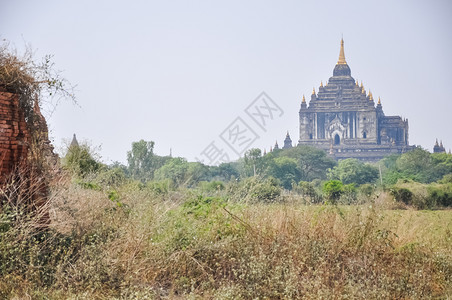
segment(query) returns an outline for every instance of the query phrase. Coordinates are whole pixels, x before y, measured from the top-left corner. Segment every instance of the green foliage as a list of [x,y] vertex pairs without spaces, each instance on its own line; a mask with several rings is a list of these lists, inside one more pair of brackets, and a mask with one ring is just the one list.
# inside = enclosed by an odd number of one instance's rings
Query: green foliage
[[338,165],[333,168],[328,170],[328,178],[331,180],[340,180],[345,184],[349,184],[353,183],[357,185],[375,182],[379,175],[379,172],[377,168],[369,164],[362,163],[356,159],[347,159],[339,161]]
[[369,200],[375,195],[376,189],[375,185],[367,184],[363,184],[358,187],[358,193],[360,197],[367,201],[368,200]]
[[85,180],[77,180],[76,183],[84,189],[92,190],[96,190],[98,191],[102,190],[102,187],[96,183],[91,181]]
[[430,202],[434,205],[436,205],[444,207],[452,207],[452,183],[447,183],[449,184],[435,185],[431,185],[427,187],[428,192],[429,202]]
[[165,180],[169,180],[173,186],[182,186],[193,187],[197,185],[200,181],[205,181],[211,179],[211,173],[209,167],[201,163],[197,162],[187,162],[185,159],[177,157],[179,158],[169,158],[166,162],[162,167],[155,171],[155,175],[154,178],[159,181]]
[[244,175],[248,177],[250,176],[254,176],[262,174],[264,167],[262,155],[261,150],[257,148],[252,148],[247,151],[244,155]]
[[311,181],[314,179],[326,179],[326,173],[329,168],[333,168],[336,164],[334,160],[326,155],[325,151],[309,146],[299,146],[284,150],[280,154],[297,160],[297,164],[300,169],[301,180],[306,181]]
[[385,184],[391,185],[402,179],[411,180],[422,183],[429,183],[440,180],[442,177],[452,173],[452,155],[445,153],[434,153],[432,154],[419,147],[402,155],[386,157],[382,160],[383,166],[383,180]]
[[98,183],[99,185],[107,187],[113,186],[118,186],[124,184],[127,180],[126,173],[125,175],[124,169],[117,167],[110,167],[105,169],[98,172],[97,173],[94,179],[94,181]]
[[237,162],[232,162],[228,163],[223,163],[221,164],[217,167],[212,167],[212,171],[213,177],[218,177],[220,180],[225,181],[229,181],[240,177],[239,167]]
[[293,185],[300,180],[301,175],[299,170],[297,167],[297,163],[295,159],[282,156],[284,157],[277,157],[272,160],[268,164],[268,168],[267,166],[266,174],[275,178],[279,180],[282,186],[286,189],[291,190]]
[[187,183],[187,176],[189,168],[189,163],[185,159],[177,157],[179,158],[170,158],[162,167],[155,171],[155,180],[164,180],[169,179],[174,185],[178,186]]
[[229,193],[232,199],[239,202],[246,202],[253,203],[257,202],[270,203],[276,201],[279,197],[281,193],[281,189],[279,183],[276,179],[272,177],[264,178],[257,177],[249,177],[237,183],[229,185]]
[[441,183],[452,183],[452,173],[448,173],[450,174],[445,174],[442,179],[437,182]]
[[215,193],[221,191],[225,189],[225,184],[221,181],[212,181],[210,182],[202,181],[198,183],[201,190],[210,194]]
[[449,174],[452,175],[452,154],[446,153],[433,153],[432,155],[431,153],[432,162],[434,165],[434,177],[430,179],[433,181],[440,179],[445,176]]
[[101,169],[103,166],[95,157],[95,155],[91,149],[87,144],[83,144],[79,146],[70,146],[62,162],[63,167],[79,177],[83,177],[91,173],[93,173]]
[[354,183],[350,183],[350,184],[343,185],[343,191],[340,198],[341,203],[346,204],[355,204],[357,200],[357,189]]
[[405,178],[412,178],[416,181],[420,182],[425,183],[436,181],[436,176],[434,168],[434,162],[431,153],[421,148],[416,148],[413,150],[403,154],[397,159],[396,164],[397,169],[400,173],[404,174]]
[[421,183],[406,181],[408,182],[400,182],[393,186],[390,191],[396,201],[412,206],[418,209],[431,209],[445,207],[452,207],[452,183],[439,184],[435,183],[429,184],[421,184]]
[[188,165],[187,174],[185,175],[186,179],[186,183],[187,182],[189,186],[196,186],[198,182],[203,181],[209,180],[210,178],[210,172],[209,167],[199,162],[189,162]]
[[138,179],[144,181],[149,180],[153,178],[153,172],[156,166],[155,156],[153,152],[154,148],[154,141],[148,141],[140,140],[140,141],[132,143],[132,150],[127,153],[128,168],[130,176],[134,179]]
[[300,181],[294,190],[300,194],[305,197],[308,197],[311,203],[319,203],[323,200],[321,195],[322,194],[317,191],[316,187],[312,182]]
[[408,188],[397,187],[393,187],[390,191],[392,195],[396,201],[406,203],[404,204],[410,205],[412,204],[413,194]]
[[156,180],[152,181],[148,181],[146,184],[146,188],[148,188],[153,193],[157,195],[166,195],[170,192],[168,191],[174,190],[174,186],[171,180],[169,179],[166,179],[158,181]]
[[325,182],[323,186],[323,193],[326,199],[332,204],[336,204],[339,199],[344,192],[344,186],[342,182],[337,180],[332,180]]

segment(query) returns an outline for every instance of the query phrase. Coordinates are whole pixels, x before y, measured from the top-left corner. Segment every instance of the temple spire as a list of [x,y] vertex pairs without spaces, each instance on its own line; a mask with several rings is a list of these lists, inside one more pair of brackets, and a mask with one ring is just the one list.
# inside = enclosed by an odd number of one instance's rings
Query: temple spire
[[347,64],[345,59],[344,48],[344,42],[342,38],[341,41],[341,46],[340,50],[339,59],[337,63],[338,64]]
[[306,103],[305,96],[303,95],[302,99],[302,103]]
[[76,137],[76,135],[74,132],[73,137],[73,138],[69,147],[70,148],[77,147],[78,149],[79,145],[79,144]]

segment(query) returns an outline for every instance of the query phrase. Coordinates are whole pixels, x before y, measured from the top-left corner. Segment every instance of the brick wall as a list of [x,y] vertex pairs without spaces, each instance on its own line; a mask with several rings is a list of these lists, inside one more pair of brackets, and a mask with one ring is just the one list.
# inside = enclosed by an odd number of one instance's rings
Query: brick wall
[[18,95],[13,94],[0,90],[0,180],[4,179],[18,164],[24,162],[27,157],[28,147],[28,143],[30,140],[30,136],[23,112],[19,109],[19,99]]

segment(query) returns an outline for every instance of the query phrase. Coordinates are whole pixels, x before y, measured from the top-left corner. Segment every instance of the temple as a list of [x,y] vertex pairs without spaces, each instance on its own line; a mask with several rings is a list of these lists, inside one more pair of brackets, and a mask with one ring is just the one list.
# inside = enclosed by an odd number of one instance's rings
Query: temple
[[299,116],[299,137],[298,145],[310,145],[325,150],[336,159],[356,158],[365,161],[376,161],[390,154],[397,153],[403,153],[414,148],[408,144],[408,120],[397,116],[388,116],[384,114],[380,98],[376,105],[371,91],[366,92],[363,83],[359,84],[351,75],[351,71],[345,59],[344,41],[341,40],[339,59],[333,71],[333,75],[324,86],[322,82],[317,92],[313,91],[308,105],[303,94]]

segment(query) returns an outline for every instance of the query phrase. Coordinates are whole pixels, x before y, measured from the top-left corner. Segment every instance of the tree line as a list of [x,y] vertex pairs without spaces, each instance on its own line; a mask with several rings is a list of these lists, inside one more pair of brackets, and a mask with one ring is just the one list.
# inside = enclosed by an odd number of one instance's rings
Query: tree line
[[[403,183],[412,182],[423,184],[439,183],[452,185],[452,155],[447,153],[431,153],[419,147],[407,153],[391,155],[375,163],[365,163],[355,159],[347,159],[336,161],[330,157],[322,150],[309,146],[300,146],[287,149],[277,149],[264,155],[260,149],[255,148],[248,150],[242,158],[233,162],[223,163],[218,166],[209,166],[199,162],[190,162],[181,157],[159,156],[154,151],[155,142],[141,140],[133,143],[127,154],[127,164],[115,163],[108,165],[102,164],[87,144],[69,148],[63,160],[63,165],[81,178],[95,175],[97,181],[107,184],[114,184],[128,180],[161,188],[163,183],[172,188],[183,187],[192,188],[211,185],[215,187],[222,186],[230,182],[241,182],[245,185],[258,179],[264,181],[269,185],[267,189],[273,191],[269,194],[275,195],[273,188],[277,187],[283,190],[291,190],[321,201],[320,194],[333,203],[340,198],[354,198],[358,188],[369,195],[377,186],[394,187]],[[393,195],[398,196],[396,190]]]

